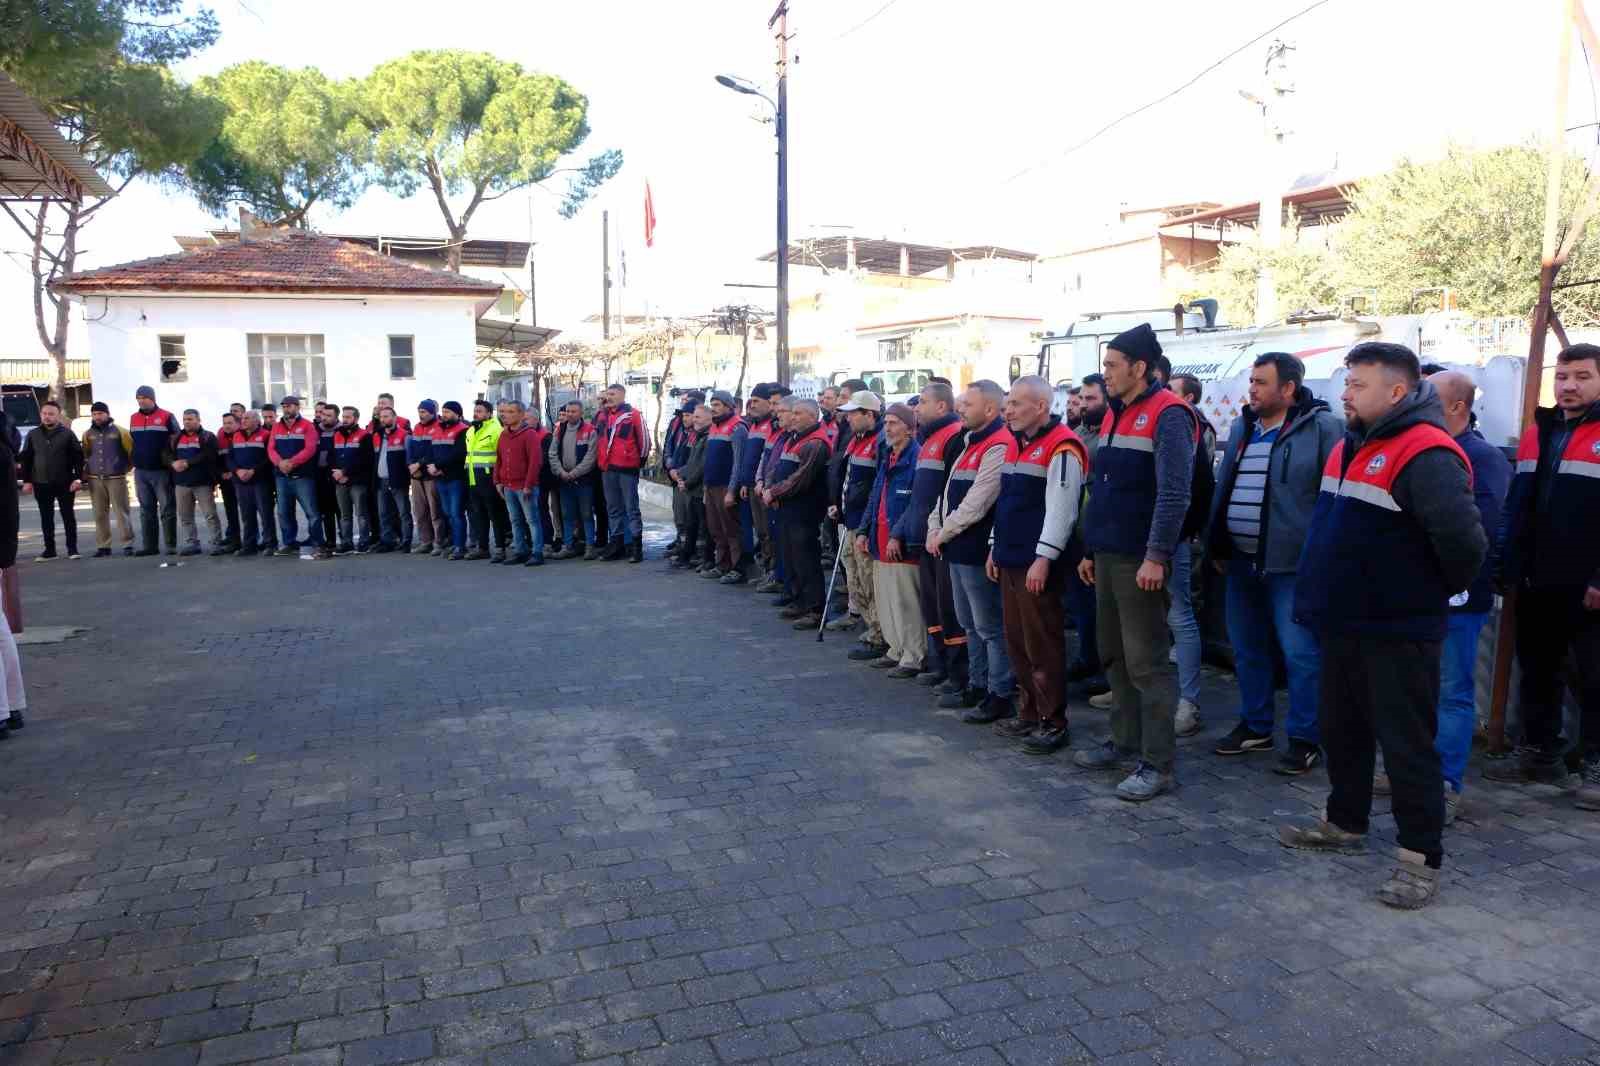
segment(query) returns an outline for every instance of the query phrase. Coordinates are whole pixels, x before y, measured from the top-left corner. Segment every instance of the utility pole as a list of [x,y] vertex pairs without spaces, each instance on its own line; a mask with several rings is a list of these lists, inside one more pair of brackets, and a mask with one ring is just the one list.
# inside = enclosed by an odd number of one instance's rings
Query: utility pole
[[1295,46],[1279,39],[1269,45],[1260,94],[1241,89],[1241,96],[1259,107],[1262,115],[1265,144],[1257,231],[1263,258],[1257,274],[1256,325],[1265,327],[1277,319],[1278,313],[1274,274],[1268,258],[1280,247],[1282,227],[1282,193],[1284,181],[1284,142],[1290,131],[1287,127],[1287,97],[1296,90],[1288,69],[1288,54]]
[[787,158],[788,117],[787,100],[788,35],[787,30],[787,0],[781,0],[769,21],[769,30],[776,26],[775,37],[778,51],[777,66],[777,95],[775,120],[777,141],[777,253],[776,368],[779,382],[787,387],[791,380],[788,332],[788,215]]
[[603,310],[602,315],[603,339],[610,339],[610,301],[611,279],[609,251],[609,210],[602,210],[603,276]]
[[535,251],[530,245],[529,262],[529,280],[530,284],[529,291],[530,325],[537,326],[536,281]]

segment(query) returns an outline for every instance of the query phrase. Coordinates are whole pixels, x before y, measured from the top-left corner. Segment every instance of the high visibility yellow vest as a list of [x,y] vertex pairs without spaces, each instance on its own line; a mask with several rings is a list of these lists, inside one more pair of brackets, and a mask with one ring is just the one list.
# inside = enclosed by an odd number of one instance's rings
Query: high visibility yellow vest
[[467,455],[466,462],[470,484],[475,484],[480,471],[486,479],[492,477],[492,469],[496,462],[498,441],[503,429],[497,418],[491,417],[476,428],[469,423],[465,437]]

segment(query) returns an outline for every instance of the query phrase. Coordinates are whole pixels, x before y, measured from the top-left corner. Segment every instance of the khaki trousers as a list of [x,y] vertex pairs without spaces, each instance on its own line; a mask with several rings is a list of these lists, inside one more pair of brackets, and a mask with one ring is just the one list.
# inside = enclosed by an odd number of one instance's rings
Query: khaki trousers
[[920,669],[925,661],[926,637],[920,610],[918,565],[914,562],[906,563],[875,562],[872,568],[876,604],[884,642],[888,647],[887,656],[896,660],[900,666]]
[[840,550],[844,553],[841,565],[846,577],[849,606],[849,612],[863,618],[865,628],[860,638],[861,643],[881,647],[885,642],[876,601],[874,575],[875,565],[870,553],[856,551],[854,534],[847,530],[840,535]]
[[133,532],[130,519],[130,504],[126,475],[87,478],[93,510],[97,549],[110,549],[112,545],[111,520],[115,518],[118,539],[125,548],[133,545]]
[[1113,742],[1124,751],[1135,753],[1162,772],[1171,772],[1176,754],[1175,714],[1178,695],[1176,669],[1167,661],[1171,640],[1167,619],[1171,599],[1167,588],[1152,592],[1139,589],[1135,580],[1142,558],[1099,552],[1094,558],[1099,652],[1114,699],[1110,722]]

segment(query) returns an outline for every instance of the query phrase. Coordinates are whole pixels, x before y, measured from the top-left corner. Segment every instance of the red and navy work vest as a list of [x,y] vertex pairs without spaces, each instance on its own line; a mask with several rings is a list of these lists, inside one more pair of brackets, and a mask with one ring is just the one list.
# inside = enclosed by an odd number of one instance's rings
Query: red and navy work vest
[[763,457],[770,441],[778,432],[774,419],[769,416],[755,421],[750,425],[745,448],[738,459],[737,486],[753,486],[758,477]]
[[703,483],[707,488],[724,488],[733,482],[735,455],[735,438],[739,431],[745,428],[745,424],[740,416],[731,413],[719,422],[714,418],[708,432]]
[[993,541],[991,550],[997,566],[1011,568],[1029,567],[1037,557],[1037,546],[1043,529],[1046,509],[1046,481],[1051,464],[1057,455],[1066,452],[1075,456],[1086,473],[1089,467],[1087,451],[1081,439],[1060,419],[1053,416],[1034,438],[1011,438],[1002,472],[1001,488],[993,514]]
[[299,460],[287,477],[310,477],[316,470],[316,458],[320,445],[320,431],[316,425],[303,417],[297,417],[293,423],[280,419],[272,428],[268,454],[274,464],[286,459]]
[[1132,403],[1124,406],[1115,398],[1102,422],[1088,509],[1084,519],[1084,546],[1089,553],[1101,551],[1144,558],[1156,505],[1155,437],[1160,416],[1173,407],[1186,411],[1198,437],[1198,419],[1180,397],[1156,383]]
[[913,480],[911,506],[913,512],[907,532],[912,537],[911,544],[919,546],[925,542],[928,517],[939,502],[944,492],[947,476],[955,458],[953,440],[961,433],[963,426],[958,416],[950,414],[938,420],[928,433],[919,439],[919,455]]
[[233,434],[229,451],[230,467],[234,470],[244,470],[263,471],[269,469],[271,464],[268,454],[268,448],[271,438],[271,433],[267,428],[262,427],[251,433],[241,429]]
[[[1560,409],[1539,409],[1521,437],[1513,479],[1507,497],[1501,550],[1508,584],[1525,580],[1543,587],[1563,587],[1580,590],[1600,578],[1600,431],[1600,403],[1594,404],[1580,419],[1567,421]],[[1538,473],[1540,465],[1555,463],[1544,497],[1540,498]],[[1566,434],[1557,456],[1544,454]]]
[[374,450],[379,476],[403,481],[409,479],[409,471],[407,467],[407,443],[409,436],[407,429],[399,425],[397,420],[395,425],[387,429],[380,427],[377,432],[369,434]]
[[641,468],[645,447],[643,422],[637,411],[625,403],[616,408],[597,412],[595,423],[602,435],[598,464],[603,471],[635,472]]
[[[958,509],[973,485],[984,457],[994,448],[1001,448],[1009,459],[1015,448],[1015,438],[999,417],[987,426],[966,436],[966,446],[951,472],[945,491],[945,516]],[[978,565],[983,563],[987,554],[989,535],[994,519],[994,508],[992,505],[981,519],[949,540],[942,541],[941,551],[946,559],[953,564]]]
[[173,442],[173,458],[185,461],[188,465],[184,471],[174,471],[174,484],[187,486],[202,486],[212,484],[215,480],[215,473],[204,455],[206,439],[210,435],[203,427],[191,432],[184,429]]
[[846,455],[841,496],[844,522],[849,529],[857,529],[865,513],[876,475],[883,433],[879,430],[864,435],[852,436],[845,446]]
[[1426,451],[1441,447],[1453,453],[1470,474],[1470,463],[1459,445],[1440,427],[1422,422],[1406,428],[1393,436],[1370,441],[1352,453],[1352,438],[1347,435],[1330,453],[1299,568],[1294,605],[1295,620],[1320,633],[1355,633],[1418,640],[1440,640],[1446,635],[1449,598],[1461,590],[1449,588],[1422,525],[1401,507],[1392,490],[1409,462]]
[[[811,485],[797,494],[778,499],[780,520],[817,523],[825,516],[827,504],[827,481],[825,472],[814,479]],[[791,477],[800,467],[802,449],[818,441],[826,449],[828,437],[825,428],[819,424],[803,435],[794,437],[786,443],[776,465],[772,484],[779,484]]]
[[165,459],[173,438],[178,431],[178,424],[173,415],[158,407],[152,407],[151,411],[136,410],[130,418],[129,429],[132,442],[131,462],[136,469],[151,470],[160,470],[166,467]]

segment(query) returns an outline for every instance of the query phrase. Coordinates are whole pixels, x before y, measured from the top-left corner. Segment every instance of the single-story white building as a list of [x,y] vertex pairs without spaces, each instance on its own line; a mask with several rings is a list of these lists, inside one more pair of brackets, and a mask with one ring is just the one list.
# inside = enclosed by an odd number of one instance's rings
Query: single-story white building
[[195,407],[211,429],[233,401],[256,407],[294,393],[307,402],[320,399],[370,410],[379,392],[391,392],[403,413],[425,398],[461,401],[467,408],[478,393],[477,321],[501,295],[501,285],[407,262],[339,239],[301,231],[274,231],[262,237],[79,273],[57,281],[53,289],[81,304],[96,399],[106,402],[124,424],[135,407],[134,392],[140,385],[154,386],[160,405],[172,412]]

